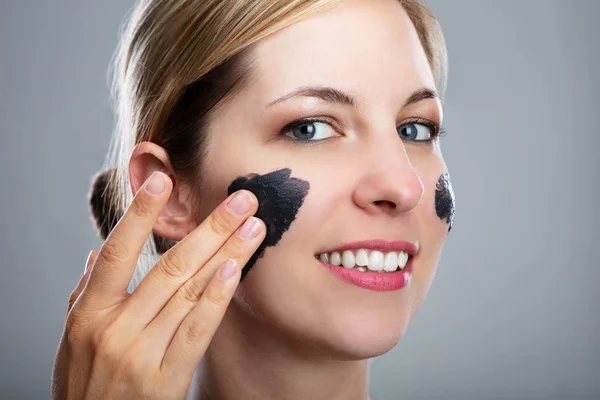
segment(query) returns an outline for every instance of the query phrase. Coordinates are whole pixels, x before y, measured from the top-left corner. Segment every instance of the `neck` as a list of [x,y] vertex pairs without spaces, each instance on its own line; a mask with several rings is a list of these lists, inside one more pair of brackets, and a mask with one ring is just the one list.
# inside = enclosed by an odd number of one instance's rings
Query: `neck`
[[236,304],[232,301],[196,372],[191,388],[194,399],[205,400],[234,400],[238,399],[259,400],[294,399],[335,400],[371,400],[367,393],[368,385],[368,360],[347,360],[335,359],[334,355],[326,353],[323,349],[312,348],[299,338],[284,337],[281,332],[243,313]]

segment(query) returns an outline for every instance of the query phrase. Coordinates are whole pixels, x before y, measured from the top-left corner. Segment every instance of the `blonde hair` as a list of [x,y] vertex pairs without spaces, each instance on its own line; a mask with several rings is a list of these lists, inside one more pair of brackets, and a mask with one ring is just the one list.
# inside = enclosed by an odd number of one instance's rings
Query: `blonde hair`
[[[116,224],[133,198],[129,183],[128,165],[131,152],[137,143],[150,140],[166,149],[177,178],[192,184],[192,194],[195,198],[202,183],[202,176],[207,123],[211,111],[240,90],[252,72],[251,46],[263,38],[301,20],[336,6],[343,0],[141,0],[132,10],[121,32],[119,44],[114,54],[112,65],[112,96],[115,108],[116,121],[110,149],[102,172],[95,176],[90,193],[90,208],[101,237],[105,239]],[[447,58],[444,37],[436,18],[420,0],[399,0],[415,27],[438,85],[437,89],[442,95],[446,84]],[[128,289],[131,292],[154,264],[156,257],[174,246],[173,242],[152,234],[144,247]]]

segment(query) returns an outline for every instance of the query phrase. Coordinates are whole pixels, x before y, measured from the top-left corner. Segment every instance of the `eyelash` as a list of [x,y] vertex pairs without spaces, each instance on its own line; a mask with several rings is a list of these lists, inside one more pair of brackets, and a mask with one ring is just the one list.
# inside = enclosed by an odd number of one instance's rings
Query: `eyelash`
[[[304,118],[295,120],[287,124],[281,129],[280,134],[286,139],[288,139],[294,142],[299,142],[305,145],[309,145],[312,143],[318,143],[330,140],[330,138],[318,140],[305,140],[295,139],[286,135],[285,134],[294,128],[303,124],[317,122],[332,125],[332,121],[321,118]],[[436,124],[430,120],[414,117],[404,121],[400,126],[410,124],[420,124],[428,127],[433,132],[429,140],[421,141],[415,141],[418,142],[423,142],[428,143],[436,139],[436,138],[444,136],[447,132],[445,128]]]
[[410,118],[401,124],[397,126],[400,126],[410,124],[420,124],[428,127],[433,132],[430,139],[425,141],[420,142],[430,142],[439,137],[444,136],[447,132],[443,126],[439,126],[435,123],[429,120],[421,118],[415,117],[414,118]]

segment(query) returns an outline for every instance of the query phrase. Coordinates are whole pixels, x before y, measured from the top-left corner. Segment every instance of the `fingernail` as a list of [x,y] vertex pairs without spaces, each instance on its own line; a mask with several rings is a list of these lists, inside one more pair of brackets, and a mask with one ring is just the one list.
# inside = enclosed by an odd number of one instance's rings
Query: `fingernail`
[[258,220],[254,217],[250,217],[244,224],[240,230],[240,234],[243,238],[248,240],[253,238],[258,234],[259,228],[259,224]]
[[232,277],[234,274],[237,268],[237,263],[236,261],[231,259],[227,259],[227,260],[220,269],[219,276],[221,279],[226,280]]
[[250,196],[244,191],[240,191],[226,204],[230,211],[235,215],[242,215],[246,213],[250,210],[252,204]]
[[165,184],[165,179],[162,173],[155,171],[151,176],[147,183],[145,187],[146,192],[152,195],[157,195],[161,194],[164,190],[166,185]]

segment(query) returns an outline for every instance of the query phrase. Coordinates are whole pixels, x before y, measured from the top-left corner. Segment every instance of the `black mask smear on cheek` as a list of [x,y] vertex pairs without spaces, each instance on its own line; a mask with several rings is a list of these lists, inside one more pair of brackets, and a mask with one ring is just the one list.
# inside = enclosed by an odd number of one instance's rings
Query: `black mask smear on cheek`
[[454,223],[455,205],[455,197],[448,172],[440,176],[436,184],[435,203],[436,213],[439,218],[446,221],[449,225],[448,231],[449,233]]
[[228,195],[245,188],[255,194],[258,200],[258,209],[255,216],[265,222],[266,228],[266,237],[242,270],[240,281],[244,278],[259,258],[263,257],[266,247],[276,245],[295,219],[298,211],[309,191],[310,186],[309,182],[298,178],[290,178],[291,169],[285,168],[264,175],[252,174],[235,179],[228,188]]

